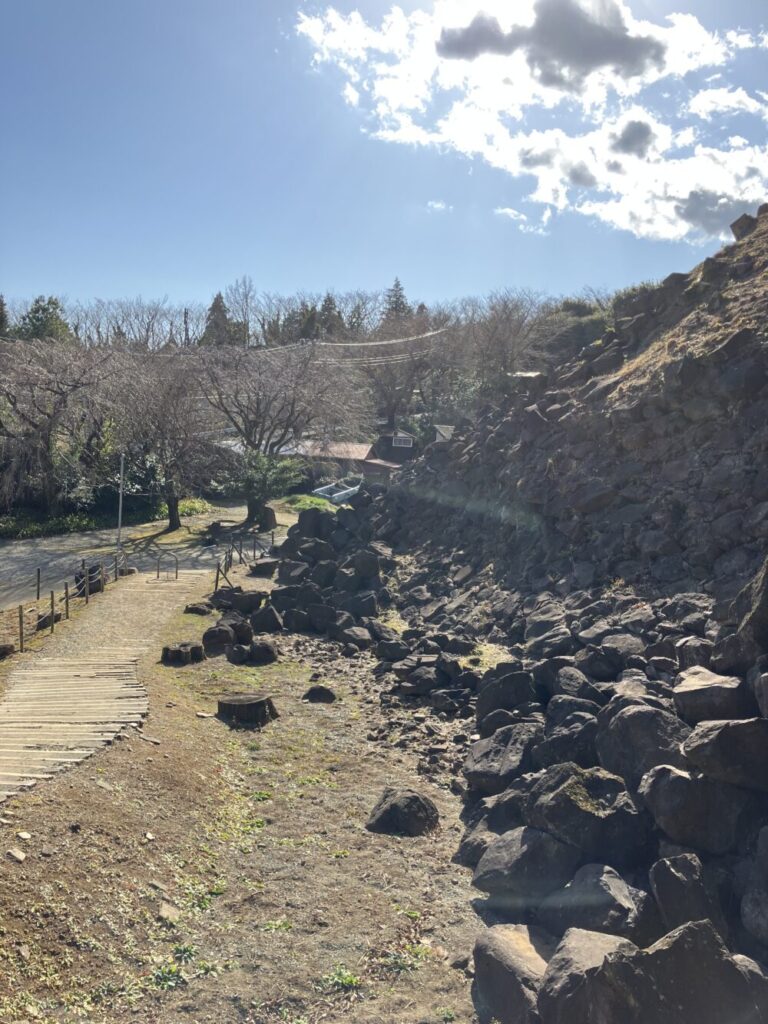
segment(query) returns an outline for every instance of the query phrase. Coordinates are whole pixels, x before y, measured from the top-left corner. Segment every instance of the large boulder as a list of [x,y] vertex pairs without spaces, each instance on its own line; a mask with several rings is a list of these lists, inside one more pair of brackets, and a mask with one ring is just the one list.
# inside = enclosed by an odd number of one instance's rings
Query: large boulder
[[556,889],[561,889],[572,876],[579,863],[580,855],[576,848],[536,829],[522,826],[508,831],[491,842],[477,865],[472,882],[477,888],[495,898],[494,902],[514,910],[522,911],[536,907],[541,900]]
[[593,715],[582,712],[574,712],[553,728],[547,728],[544,739],[532,749],[532,761],[535,768],[543,768],[570,760],[584,768],[597,766],[596,738],[598,729],[597,718]]
[[663,764],[651,770],[642,780],[639,791],[657,826],[675,843],[717,855],[724,854],[735,850],[752,836],[766,820],[765,804],[756,794],[704,776],[696,775]]
[[538,1024],[539,1018],[536,1010],[538,990],[549,960],[556,947],[556,941],[538,928],[521,925],[496,925],[485,930],[478,936],[474,949],[475,980],[473,993],[480,1024]]
[[[538,1008],[541,1024],[571,1024],[591,1022],[591,995],[589,978],[604,962],[609,955],[619,952],[634,953],[637,948],[623,937],[577,928],[572,928],[567,931],[548,964],[544,975],[539,984]],[[618,1019],[612,1024],[624,1024]]]
[[740,624],[739,633],[749,643],[753,643],[762,653],[768,653],[768,560],[767,558],[760,570],[746,591],[742,599],[749,607]]
[[475,742],[470,747],[463,769],[469,788],[484,795],[493,795],[503,792],[512,780],[532,769],[531,750],[543,736],[543,724],[536,721],[525,721],[500,728],[490,736]]
[[271,605],[267,605],[253,613],[250,618],[250,623],[254,633],[278,633],[282,631],[283,627],[283,620],[279,612]]
[[676,715],[642,704],[626,706],[615,714],[609,715],[610,705],[598,716],[598,728],[596,747],[600,763],[606,770],[622,777],[630,787],[636,788],[647,771],[659,764],[668,764],[683,768],[686,764],[681,745],[691,731]]
[[481,684],[477,699],[476,713],[478,722],[494,711],[499,710],[512,710],[520,705],[537,699],[532,675],[527,672],[514,672]]
[[675,678],[674,693],[674,703],[680,717],[690,724],[697,724],[702,721],[744,718],[754,714],[757,710],[754,699],[745,680],[735,676],[725,676],[719,675],[702,666],[695,666],[682,672]]
[[645,856],[648,840],[648,824],[645,816],[634,803],[621,778],[599,768],[584,769],[571,762],[547,768],[531,789],[524,812],[526,823],[576,847],[582,853],[582,862],[604,862],[616,867],[639,862]]
[[398,789],[387,787],[372,811],[366,826],[369,831],[381,833],[408,836],[419,836],[436,829],[439,824],[439,813],[437,807],[430,798],[410,789]]
[[588,864],[579,869],[567,886],[548,895],[539,908],[536,919],[537,923],[555,935],[561,935],[572,927],[588,931],[610,933],[639,941],[647,930],[652,913],[651,901],[648,894],[631,886],[612,868],[604,864]]
[[729,953],[709,920],[688,923],[669,933],[645,950],[619,950],[607,956],[599,967],[583,973],[588,989],[588,1017],[573,1013],[568,1024],[716,1024],[764,1024],[765,983]]
[[753,718],[733,721],[708,721],[697,726],[686,740],[683,749],[690,763],[707,776],[733,785],[768,793],[768,718]]
[[210,653],[223,652],[226,647],[234,644],[236,639],[234,629],[227,625],[223,625],[219,624],[211,627],[203,633],[202,642],[206,653]]
[[709,919],[724,940],[728,942],[728,930],[716,890],[705,878],[702,863],[695,854],[680,854],[673,857],[661,859],[652,866],[649,876],[651,886],[665,929],[670,931],[690,921]]
[[278,660],[278,651],[274,643],[264,640],[254,640],[250,646],[250,651],[249,660],[252,665],[266,665],[274,663]]

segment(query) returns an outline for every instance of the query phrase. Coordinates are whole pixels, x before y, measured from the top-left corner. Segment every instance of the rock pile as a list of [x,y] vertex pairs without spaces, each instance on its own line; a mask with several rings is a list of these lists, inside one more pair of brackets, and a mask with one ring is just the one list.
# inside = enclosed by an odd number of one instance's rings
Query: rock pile
[[556,346],[535,364],[536,374],[520,374],[509,383],[513,392],[506,406],[487,410],[468,430],[458,431],[450,443],[434,446],[400,478],[400,492],[392,508],[390,542],[406,546],[429,536],[437,520],[444,543],[463,549],[471,537],[473,563],[509,569],[517,587],[526,582],[533,591],[548,589],[547,575],[570,591],[620,578],[678,592],[707,581],[722,613],[762,561],[768,536],[768,341],[764,327],[768,313],[768,205],[750,222],[748,235],[686,274],[672,274],[659,287],[641,289],[617,303],[611,329],[573,355]]

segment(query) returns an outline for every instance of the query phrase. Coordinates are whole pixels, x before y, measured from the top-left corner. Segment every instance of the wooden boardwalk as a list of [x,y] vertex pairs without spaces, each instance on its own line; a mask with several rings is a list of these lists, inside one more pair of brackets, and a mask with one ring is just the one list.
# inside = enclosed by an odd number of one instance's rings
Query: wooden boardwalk
[[71,631],[51,638],[41,655],[21,656],[21,664],[10,674],[6,690],[0,701],[0,802],[81,761],[112,740],[125,728],[140,725],[149,710],[148,696],[136,673],[139,658],[156,642],[167,619],[209,573],[204,570],[180,572],[179,579],[157,579],[141,574],[123,579],[113,591],[101,596],[72,624]]

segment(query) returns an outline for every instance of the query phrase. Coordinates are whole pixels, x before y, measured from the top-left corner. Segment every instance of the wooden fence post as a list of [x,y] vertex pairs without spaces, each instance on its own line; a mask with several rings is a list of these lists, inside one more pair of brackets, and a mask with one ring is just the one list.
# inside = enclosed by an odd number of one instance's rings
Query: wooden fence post
[[55,592],[51,589],[50,596],[50,633],[53,634],[55,627]]
[[84,576],[85,590],[85,598],[86,604],[89,604],[90,592],[90,567],[88,567],[85,572]]
[[70,616],[69,609],[69,587],[68,582],[65,581],[64,588],[65,612],[65,618],[68,620]]
[[105,590],[105,584],[104,563],[102,562],[99,567],[100,577],[100,592],[103,594]]
[[220,568],[220,564],[221,563],[217,562],[216,571],[215,583],[214,592],[218,591],[219,585]]
[[19,605],[18,611],[19,621],[19,650],[22,654],[25,648],[24,633],[24,610],[22,605]]
[[38,601],[40,600],[41,592],[41,570],[39,566],[36,571],[36,590],[37,594],[36,599]]

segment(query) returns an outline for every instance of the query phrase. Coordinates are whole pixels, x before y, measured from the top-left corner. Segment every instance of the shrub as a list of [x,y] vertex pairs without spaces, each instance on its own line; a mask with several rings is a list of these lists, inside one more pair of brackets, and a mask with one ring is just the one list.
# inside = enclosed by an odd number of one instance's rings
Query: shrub
[[[181,518],[187,518],[208,513],[212,511],[212,506],[206,500],[199,498],[187,498],[181,500],[179,504],[179,513]],[[155,519],[161,520],[168,517],[168,508],[167,503],[163,502],[158,507]]]

